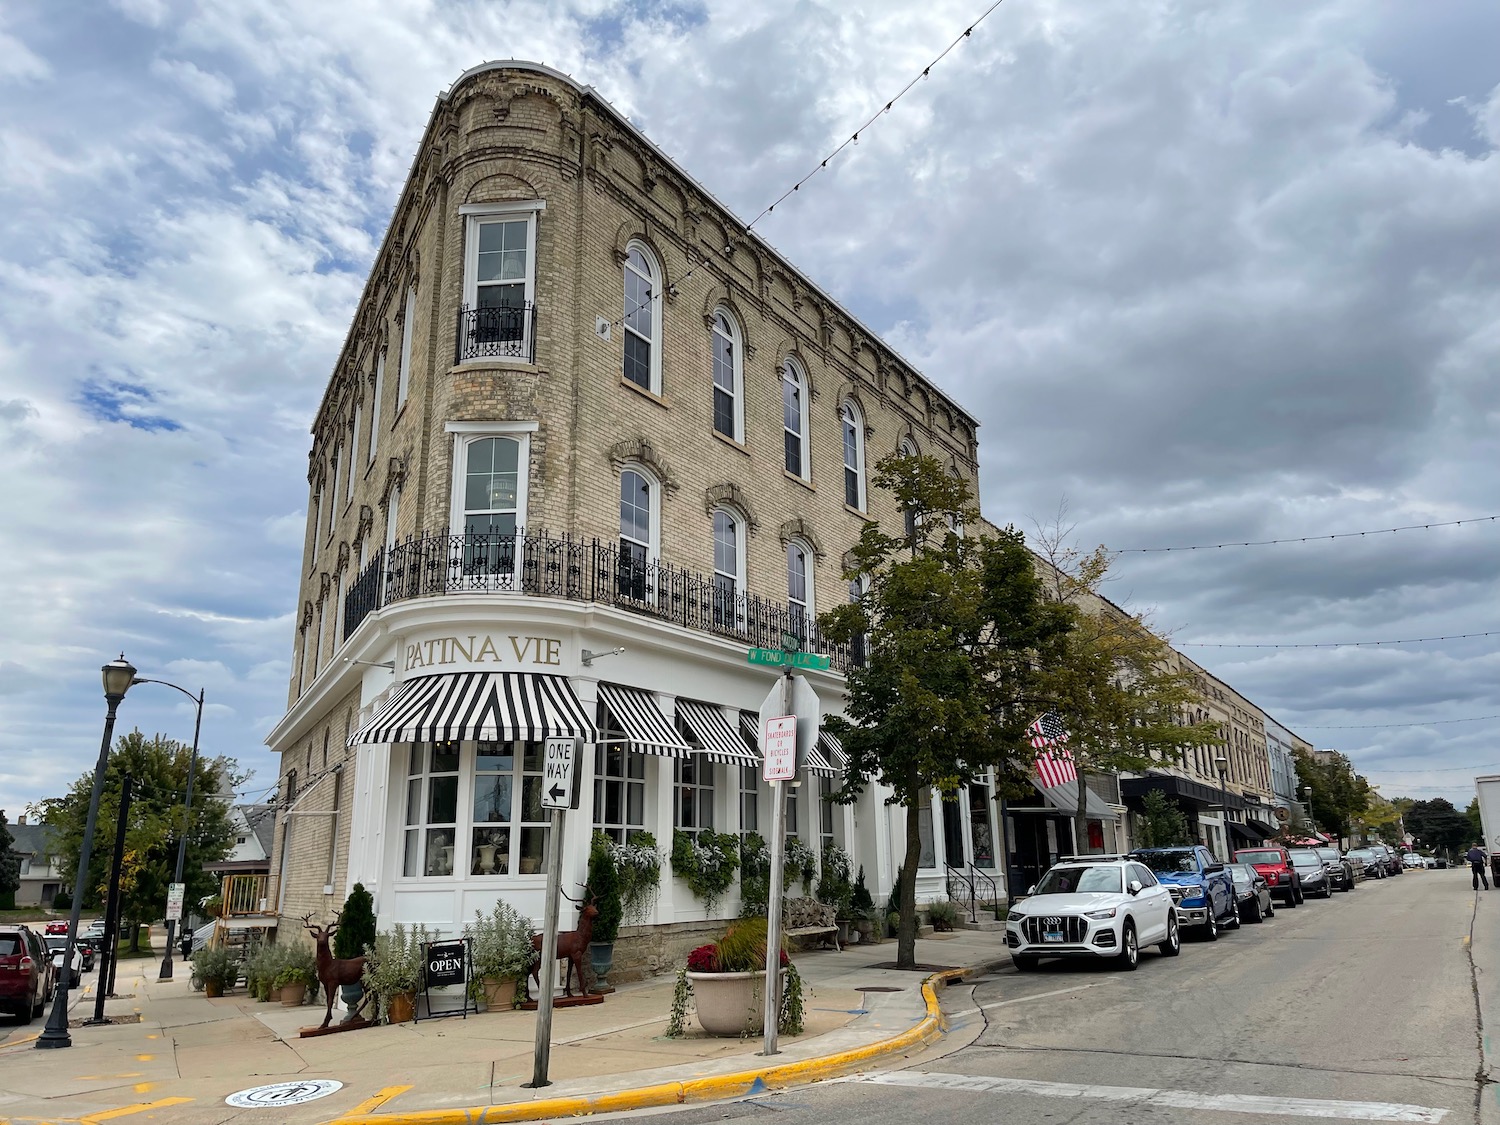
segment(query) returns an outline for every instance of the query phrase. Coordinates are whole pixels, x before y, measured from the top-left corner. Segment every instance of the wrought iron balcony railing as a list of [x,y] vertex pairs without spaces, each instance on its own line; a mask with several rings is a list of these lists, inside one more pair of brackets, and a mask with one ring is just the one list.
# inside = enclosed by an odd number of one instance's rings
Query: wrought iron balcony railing
[[496,593],[563,598],[618,607],[689,628],[736,639],[751,647],[782,647],[784,635],[797,635],[804,650],[829,656],[834,669],[846,671],[859,654],[822,636],[814,619],[793,605],[723,588],[721,580],[656,560],[644,560],[612,541],[520,532],[513,535],[441,532],[418,535],[380,551],[346,589],[343,635],[350,635],[369,613],[398,601],[451,594]]
[[496,357],[535,361],[536,305],[527,301],[521,305],[470,309],[466,306],[459,309],[456,329],[455,362]]

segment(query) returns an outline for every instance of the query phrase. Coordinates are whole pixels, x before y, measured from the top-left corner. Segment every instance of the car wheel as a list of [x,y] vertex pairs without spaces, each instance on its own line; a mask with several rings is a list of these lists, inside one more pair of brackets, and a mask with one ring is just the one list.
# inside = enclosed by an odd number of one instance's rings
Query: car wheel
[[1263,923],[1264,917],[1258,896],[1251,900],[1248,921],[1253,924]]
[[1033,971],[1037,968],[1038,960],[1035,956],[1016,956],[1012,955],[1012,961],[1018,972],[1028,972]]
[[1329,884],[1325,881],[1322,887],[1320,898],[1328,899],[1332,897],[1332,890]]
[[30,1024],[34,1018],[42,1014],[44,1007],[44,1000],[39,1002],[34,1006],[23,1000],[20,1006],[14,1010],[20,1025],[24,1026]]
[[1133,923],[1127,919],[1123,926],[1121,934],[1121,949],[1117,957],[1117,967],[1123,971],[1134,971],[1139,965],[1139,950],[1137,937]]
[[1263,918],[1269,918],[1274,917],[1274,903],[1268,895],[1267,903],[1263,910]]
[[1237,904],[1231,911],[1225,922],[1225,929],[1236,929],[1240,928],[1242,921]]
[[1294,891],[1289,891],[1284,901],[1284,905],[1293,910],[1297,905],[1297,900]]
[[1217,941],[1219,937],[1219,925],[1217,919],[1213,918],[1211,906],[1208,911],[1208,920],[1206,924],[1203,928],[1203,936],[1205,941]]
[[1305,896],[1300,887],[1295,887],[1293,893],[1294,903],[1300,905],[1305,901]]
[[1174,911],[1170,911],[1169,915],[1166,939],[1158,945],[1159,952],[1165,957],[1174,957],[1179,955],[1181,947],[1180,928]]

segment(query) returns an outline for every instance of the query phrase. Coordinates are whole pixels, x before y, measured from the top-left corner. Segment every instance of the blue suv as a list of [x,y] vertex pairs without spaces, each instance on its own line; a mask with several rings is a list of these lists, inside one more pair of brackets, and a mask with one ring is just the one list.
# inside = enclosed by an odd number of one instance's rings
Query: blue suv
[[1221,928],[1237,929],[1240,924],[1232,877],[1223,864],[1218,862],[1205,847],[1181,846],[1142,849],[1132,852],[1131,857],[1145,863],[1172,894],[1180,924],[1185,927],[1198,927],[1203,937],[1210,941],[1217,940]]

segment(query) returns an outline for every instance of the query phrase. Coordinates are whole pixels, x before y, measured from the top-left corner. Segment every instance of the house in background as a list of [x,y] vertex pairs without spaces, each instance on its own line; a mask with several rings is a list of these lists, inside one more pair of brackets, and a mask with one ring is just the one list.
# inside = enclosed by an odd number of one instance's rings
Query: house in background
[[55,850],[57,838],[56,830],[48,824],[29,824],[24,813],[8,828],[14,840],[12,849],[20,858],[20,884],[15,899],[17,907],[32,906],[50,907],[65,881],[61,873],[61,861]]

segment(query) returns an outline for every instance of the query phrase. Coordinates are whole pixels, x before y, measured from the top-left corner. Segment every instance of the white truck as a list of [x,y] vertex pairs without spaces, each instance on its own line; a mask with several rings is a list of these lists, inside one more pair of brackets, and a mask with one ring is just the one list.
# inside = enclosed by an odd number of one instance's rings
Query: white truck
[[1483,846],[1489,854],[1492,875],[1500,879],[1500,775],[1477,776],[1475,782],[1483,835]]

